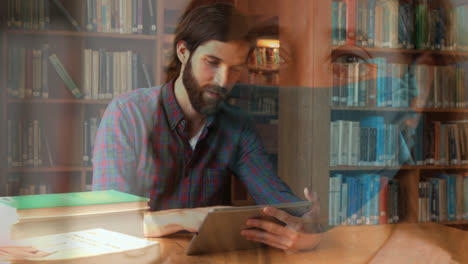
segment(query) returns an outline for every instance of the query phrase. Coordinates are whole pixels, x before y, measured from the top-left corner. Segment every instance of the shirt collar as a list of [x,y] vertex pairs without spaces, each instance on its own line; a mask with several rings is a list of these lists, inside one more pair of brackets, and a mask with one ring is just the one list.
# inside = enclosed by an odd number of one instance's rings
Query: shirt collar
[[[164,110],[168,119],[171,130],[175,129],[178,124],[183,121],[185,122],[183,113],[176,99],[174,89],[174,85],[175,81],[173,80],[165,85],[162,89],[162,102]],[[205,126],[210,127],[213,123],[215,119],[216,114],[207,117]]]

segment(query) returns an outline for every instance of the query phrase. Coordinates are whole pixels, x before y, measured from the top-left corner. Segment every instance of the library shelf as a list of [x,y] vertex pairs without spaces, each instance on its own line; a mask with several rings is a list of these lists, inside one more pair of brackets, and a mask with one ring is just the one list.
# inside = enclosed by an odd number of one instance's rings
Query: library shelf
[[67,166],[62,166],[58,167],[31,167],[13,168],[9,168],[6,170],[10,173],[29,173],[50,172],[92,172],[93,168],[91,167],[68,166]]
[[429,53],[433,55],[451,56],[462,57],[468,57],[468,52],[464,51],[440,50],[433,50],[411,49],[407,49],[385,48],[372,48],[368,47],[350,46],[332,46],[332,53],[351,52],[363,52],[374,55],[377,54],[399,54],[414,55],[418,55],[422,54]]
[[330,110],[335,111],[357,111],[380,112],[407,112],[428,113],[468,113],[468,108],[410,108],[388,107],[360,107],[340,106],[332,106]]
[[443,170],[464,170],[468,169],[468,165],[404,165],[400,166],[338,166],[330,167],[330,171],[366,171],[387,170]]
[[16,99],[10,98],[7,100],[8,104],[87,104],[104,105],[108,105],[111,101],[110,99],[102,100],[77,99],[54,99],[38,98]]
[[149,40],[154,41],[157,39],[157,35],[133,34],[126,34],[103,32],[83,32],[60,30],[55,31],[53,30],[7,30],[6,33],[8,35],[16,35],[39,36],[46,36],[69,37],[92,38],[128,39],[141,40]]

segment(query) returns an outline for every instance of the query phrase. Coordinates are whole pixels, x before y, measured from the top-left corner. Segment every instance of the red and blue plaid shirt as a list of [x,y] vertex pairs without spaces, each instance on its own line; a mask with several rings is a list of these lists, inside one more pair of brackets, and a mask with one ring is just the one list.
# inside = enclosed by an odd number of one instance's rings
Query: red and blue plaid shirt
[[273,171],[260,138],[249,119],[233,106],[223,104],[219,112],[208,118],[194,150],[190,147],[184,116],[175,98],[173,82],[160,87],[136,90],[120,97],[112,102],[106,110],[98,130],[94,152],[93,190],[112,189],[150,198],[149,204],[152,210],[176,208],[188,208],[218,205],[226,205],[230,203],[230,174],[232,173],[240,179],[258,204],[270,204],[300,201]]

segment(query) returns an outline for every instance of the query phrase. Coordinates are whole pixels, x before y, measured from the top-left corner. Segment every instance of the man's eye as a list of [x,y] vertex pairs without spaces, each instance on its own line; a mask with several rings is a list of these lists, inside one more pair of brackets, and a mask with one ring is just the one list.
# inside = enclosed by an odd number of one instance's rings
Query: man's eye
[[354,54],[341,54],[341,55],[334,57],[332,62],[335,63],[365,63],[366,61],[366,60]]
[[219,62],[215,60],[207,60],[207,62],[210,66],[211,65],[215,66],[219,64]]

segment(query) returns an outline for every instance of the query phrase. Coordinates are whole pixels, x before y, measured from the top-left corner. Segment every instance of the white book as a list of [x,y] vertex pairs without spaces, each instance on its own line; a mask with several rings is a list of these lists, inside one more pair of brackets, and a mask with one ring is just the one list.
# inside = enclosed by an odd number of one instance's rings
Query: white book
[[91,98],[95,100],[99,99],[99,82],[100,84],[99,77],[99,52],[94,50],[92,52],[92,91]]
[[130,50],[126,52],[127,58],[126,63],[127,61],[127,73],[127,88],[126,93],[132,91],[133,82],[132,81],[133,76],[132,75],[132,50],[131,52]]
[[113,91],[113,96],[114,98],[120,95],[121,92],[120,91],[121,84],[120,79],[120,56],[119,52],[113,52],[113,58],[114,56],[113,63],[113,86],[114,84]]

